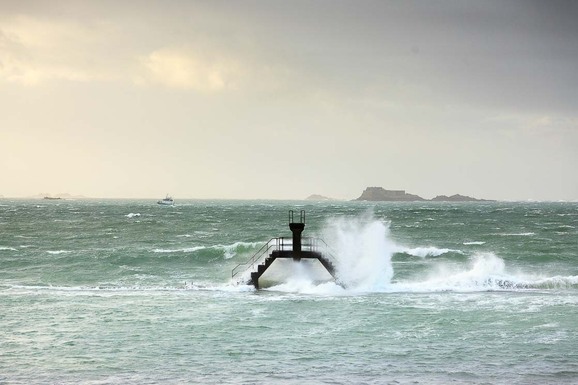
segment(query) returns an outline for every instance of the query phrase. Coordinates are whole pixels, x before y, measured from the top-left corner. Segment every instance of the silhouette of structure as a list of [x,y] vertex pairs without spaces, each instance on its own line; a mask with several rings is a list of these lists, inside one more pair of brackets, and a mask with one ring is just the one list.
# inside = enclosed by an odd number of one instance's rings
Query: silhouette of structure
[[237,265],[232,271],[232,278],[235,278],[240,272],[255,269],[250,274],[250,278],[245,283],[253,285],[256,289],[260,289],[259,280],[260,278],[276,259],[282,258],[297,261],[304,259],[317,259],[337,282],[335,264],[335,259],[327,252],[328,248],[327,244],[319,238],[302,238],[302,233],[305,227],[305,211],[301,209],[299,222],[294,222],[294,213],[291,209],[289,212],[289,227],[292,233],[291,240],[284,237],[273,238],[258,251],[250,260],[245,263]]

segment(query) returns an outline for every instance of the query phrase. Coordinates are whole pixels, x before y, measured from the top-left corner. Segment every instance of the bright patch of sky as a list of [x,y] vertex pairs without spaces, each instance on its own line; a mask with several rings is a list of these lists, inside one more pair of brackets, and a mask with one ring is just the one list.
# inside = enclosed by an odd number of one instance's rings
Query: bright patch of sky
[[355,199],[367,185],[404,190],[427,198],[458,193],[488,199],[521,200],[578,200],[578,76],[575,68],[578,61],[578,5],[571,1],[288,1],[154,1],[132,2],[104,1],[18,1],[0,3],[0,195],[23,197],[45,192],[79,194],[94,197],[158,198],[168,192],[179,198],[253,198],[300,199],[315,193],[343,199]]

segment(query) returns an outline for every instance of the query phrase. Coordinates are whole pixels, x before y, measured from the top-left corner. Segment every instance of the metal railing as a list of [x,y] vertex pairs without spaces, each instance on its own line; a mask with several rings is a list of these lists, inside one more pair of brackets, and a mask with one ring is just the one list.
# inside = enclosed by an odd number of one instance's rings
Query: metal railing
[[[292,237],[279,237],[271,239],[265,244],[246,262],[238,264],[232,271],[232,279],[241,272],[253,267],[262,259],[274,251],[289,251],[293,250],[293,246]],[[336,261],[335,257],[329,252],[331,249],[323,239],[311,237],[304,237],[302,240],[302,251],[313,251],[320,252],[323,256],[325,258],[335,265]]]
[[[289,210],[289,223],[293,223],[294,221],[294,210]],[[301,210],[300,213],[300,223],[305,223],[305,210]]]
[[247,270],[250,266],[254,266],[256,262],[260,260],[264,255],[268,254],[269,250],[276,246],[278,238],[272,238],[265,244],[247,261],[243,263],[237,265],[232,271],[232,277],[233,279],[239,272]]

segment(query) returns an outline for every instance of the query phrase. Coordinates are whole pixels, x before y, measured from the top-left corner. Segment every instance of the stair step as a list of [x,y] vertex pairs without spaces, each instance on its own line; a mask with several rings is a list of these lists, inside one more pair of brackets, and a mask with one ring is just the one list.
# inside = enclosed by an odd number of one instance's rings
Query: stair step
[[257,272],[252,272],[251,275],[251,280],[250,284],[251,284],[257,289],[259,289],[258,281],[259,275]]

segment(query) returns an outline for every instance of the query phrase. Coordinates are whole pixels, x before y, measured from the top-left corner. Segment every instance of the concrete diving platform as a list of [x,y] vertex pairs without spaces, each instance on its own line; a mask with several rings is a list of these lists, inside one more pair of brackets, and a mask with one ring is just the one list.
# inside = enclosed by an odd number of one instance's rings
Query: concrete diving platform
[[303,238],[302,233],[305,227],[305,211],[301,209],[300,216],[298,223],[294,219],[294,213],[291,209],[289,212],[289,227],[292,233],[292,238],[281,237],[273,238],[266,244],[247,262],[237,265],[232,271],[232,277],[234,279],[239,274],[248,270],[252,270],[248,279],[245,283],[252,285],[257,289],[260,289],[259,280],[261,277],[273,263],[276,259],[291,259],[298,262],[303,259],[318,260],[321,264],[337,282],[335,258],[329,253],[327,244],[321,238]]

